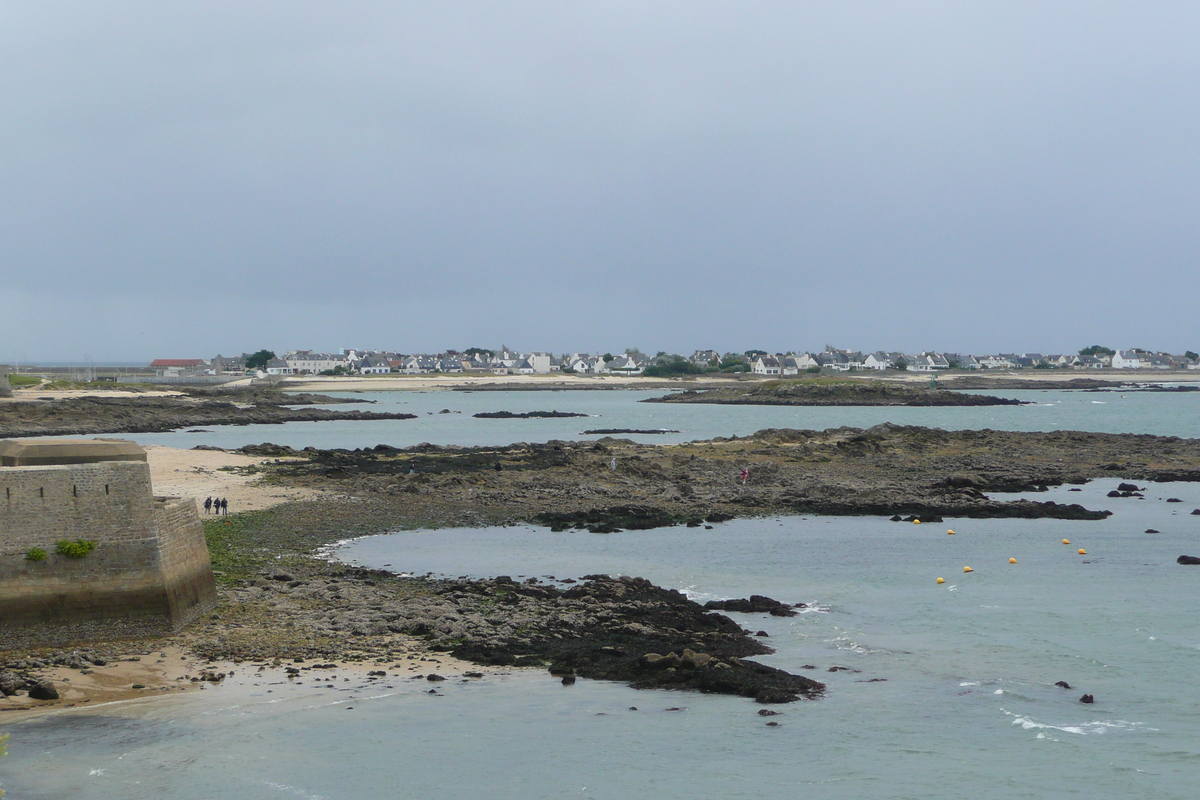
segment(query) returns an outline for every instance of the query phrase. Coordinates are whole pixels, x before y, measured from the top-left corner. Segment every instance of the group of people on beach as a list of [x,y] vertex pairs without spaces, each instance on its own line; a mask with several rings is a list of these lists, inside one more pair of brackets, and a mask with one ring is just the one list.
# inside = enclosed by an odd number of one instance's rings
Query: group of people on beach
[[206,513],[214,513],[220,515],[228,515],[228,503],[227,498],[214,498],[210,496],[205,499],[203,506]]

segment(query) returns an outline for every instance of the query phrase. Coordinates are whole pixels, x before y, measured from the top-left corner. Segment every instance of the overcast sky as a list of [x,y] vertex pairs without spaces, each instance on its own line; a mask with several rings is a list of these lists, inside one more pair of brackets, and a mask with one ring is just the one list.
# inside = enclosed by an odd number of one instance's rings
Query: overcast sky
[[1092,344],[1200,351],[1196,307],[1200,251],[1200,4],[1181,2],[617,2],[63,2],[4,0],[0,19],[0,360],[136,360],[272,349],[362,347],[414,352],[481,346],[559,351],[807,349],[829,344],[862,349],[1059,352]]

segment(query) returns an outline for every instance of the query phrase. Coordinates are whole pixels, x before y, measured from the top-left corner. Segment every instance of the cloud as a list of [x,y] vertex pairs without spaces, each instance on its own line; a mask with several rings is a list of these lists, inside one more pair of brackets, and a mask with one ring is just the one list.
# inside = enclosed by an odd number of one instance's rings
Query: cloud
[[[348,343],[416,350],[501,340],[545,349],[812,347],[834,338],[858,347],[1067,350],[1092,340],[1195,349],[1196,323],[1162,297],[1190,280],[1197,258],[1197,54],[1189,36],[1200,12],[1186,6],[1155,4],[757,3],[32,3],[0,7],[1,148],[0,249],[5,297],[73,309],[80,330],[39,324],[21,343],[39,357],[73,352],[82,330],[104,330],[112,350],[145,347],[111,327],[101,308],[114,303],[157,319],[155,344],[196,352]],[[221,330],[192,323],[215,316]],[[1115,290],[1134,279],[1145,291]]]

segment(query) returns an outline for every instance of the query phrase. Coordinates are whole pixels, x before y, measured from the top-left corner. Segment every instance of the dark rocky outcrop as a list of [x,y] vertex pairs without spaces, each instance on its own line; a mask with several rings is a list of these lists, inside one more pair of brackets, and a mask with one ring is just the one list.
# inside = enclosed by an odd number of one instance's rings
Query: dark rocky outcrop
[[680,433],[678,430],[658,429],[615,429],[596,429],[581,431],[581,435],[614,435],[635,434],[650,435]]
[[471,415],[476,418],[487,419],[512,419],[557,418],[585,417],[590,415],[584,413],[566,412],[555,411],[549,411],[509,412],[511,411],[482,412]]
[[1186,555],[1182,555],[1177,558],[1177,563],[1183,565],[1200,565],[1200,557]]
[[28,691],[28,696],[33,699],[42,700],[55,700],[59,698],[59,694],[56,687],[51,681],[45,680],[39,680]]
[[699,517],[687,517],[649,506],[613,506],[585,511],[569,512],[542,512],[534,515],[531,521],[549,527],[555,532],[570,529],[584,529],[594,533],[614,533],[625,529],[642,530],[700,522]]
[[250,405],[221,400],[169,397],[134,397],[87,397],[13,402],[0,405],[0,437],[22,437],[48,435],[163,432],[199,426],[222,425],[273,424],[297,421],[412,419],[412,414],[354,411],[338,412],[320,408],[289,408],[290,400],[272,396],[271,401]]
[[444,614],[424,626],[435,648],[447,648],[453,655],[480,663],[504,665],[549,664],[555,674],[630,682],[634,688],[682,689],[753,697],[760,702],[784,702],[821,695],[823,684],[748,660],[747,656],[773,652],[749,636],[731,619],[710,612],[681,593],[655,586],[642,578],[592,576],[589,581],[564,589],[537,584],[484,581],[450,583],[438,596],[454,607],[456,620],[447,621]]
[[760,595],[752,595],[748,598],[721,600],[713,600],[705,603],[705,609],[749,613],[766,613],[776,616],[791,617],[797,615],[796,607],[805,607],[802,603],[794,607],[768,597]]
[[978,406],[1021,405],[1023,401],[986,395],[967,394],[941,389],[875,380],[818,378],[770,381],[742,386],[707,389],[692,389],[642,401],[658,403],[691,403],[745,405],[847,406]]

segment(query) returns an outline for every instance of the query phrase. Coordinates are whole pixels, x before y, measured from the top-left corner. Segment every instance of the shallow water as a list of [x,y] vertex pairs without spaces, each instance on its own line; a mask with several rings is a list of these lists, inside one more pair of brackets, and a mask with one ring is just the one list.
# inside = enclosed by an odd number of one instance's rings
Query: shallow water
[[[1193,797],[1200,745],[1194,677],[1200,667],[1200,621],[1195,608],[1200,569],[1177,566],[1175,556],[1200,550],[1200,484],[1153,485],[1144,500],[1103,497],[1116,481],[1099,481],[1078,492],[1059,489],[1032,496],[1113,509],[1108,521],[962,520],[916,526],[873,518],[787,517],[604,535],[518,527],[398,533],[347,542],[337,553],[352,562],[418,573],[574,577],[595,571],[641,575],[701,599],[759,593],[815,606],[801,616],[731,615],[749,629],[767,631],[778,652],[761,660],[825,680],[830,688],[825,699],[780,706],[779,728],[767,728],[754,703],[741,698],[654,692],[583,680],[568,688],[539,670],[464,684],[446,681],[432,697],[423,681],[329,691],[310,686],[233,687],[12,725],[11,757],[0,765],[0,779],[12,800],[51,798],[468,798],[795,797],[850,798]],[[1094,706],[1077,702],[1084,691],[1097,696]],[[828,673],[834,664],[862,671]]]
[[[215,426],[198,433],[179,432],[124,435],[141,443],[186,448],[201,444],[230,448],[266,442],[296,447],[351,448],[387,444],[401,448],[424,442],[443,445],[496,446],[520,442],[600,438],[581,435],[584,430],[603,428],[679,430],[679,434],[621,435],[642,442],[674,443],[734,435],[745,436],[767,427],[823,430],[844,425],[863,428],[885,422],[950,429],[991,429],[1029,431],[1077,430],[1200,437],[1200,393],[1137,393],[1057,391],[996,392],[1001,396],[1031,401],[1033,405],[953,408],[736,406],[640,403],[644,398],[663,396],[661,391],[628,390],[544,392],[399,392],[332,395],[377,400],[374,404],[348,408],[417,414],[418,419],[345,422],[303,422],[274,425]],[[589,414],[584,418],[504,420],[472,418],[474,412],[502,410],[518,412],[559,410]]]

